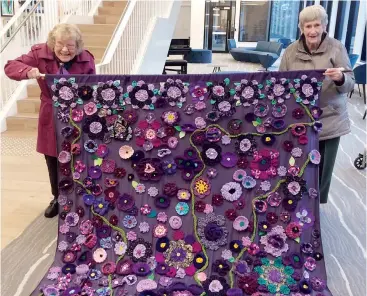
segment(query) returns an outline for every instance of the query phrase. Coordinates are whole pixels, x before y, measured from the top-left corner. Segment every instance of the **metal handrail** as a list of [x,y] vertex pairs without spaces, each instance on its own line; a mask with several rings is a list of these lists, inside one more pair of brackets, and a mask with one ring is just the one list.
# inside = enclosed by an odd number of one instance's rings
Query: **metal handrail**
[[22,21],[19,25],[14,31],[14,32],[5,43],[0,50],[0,53],[2,53],[10,42],[11,42],[17,33],[21,28],[23,25],[29,18],[36,9],[38,5],[43,1],[41,0],[37,0],[39,1],[35,4],[34,5],[28,14]]

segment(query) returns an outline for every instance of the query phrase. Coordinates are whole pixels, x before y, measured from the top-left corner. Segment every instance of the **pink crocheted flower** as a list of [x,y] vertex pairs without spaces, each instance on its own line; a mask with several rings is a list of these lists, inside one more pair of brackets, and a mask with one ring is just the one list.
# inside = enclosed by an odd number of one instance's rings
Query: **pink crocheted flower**
[[261,237],[260,242],[265,246],[264,250],[275,257],[279,257],[283,253],[287,251],[288,251],[288,245],[286,242],[287,236],[282,226],[278,225],[278,226],[273,227],[271,231],[265,235]]
[[269,178],[277,176],[277,168],[279,165],[279,151],[272,149],[263,149],[259,151],[254,151],[253,159],[250,164],[251,172],[253,176],[257,179],[265,180]]

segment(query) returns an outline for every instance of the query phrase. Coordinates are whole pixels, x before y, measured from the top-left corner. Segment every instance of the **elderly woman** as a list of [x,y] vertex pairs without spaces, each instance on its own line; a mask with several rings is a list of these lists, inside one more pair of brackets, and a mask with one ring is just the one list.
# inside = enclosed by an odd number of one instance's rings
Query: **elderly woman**
[[284,71],[299,70],[326,69],[325,76],[319,103],[322,110],[322,114],[320,119],[323,125],[323,129],[320,135],[319,149],[322,157],[319,169],[320,203],[326,203],[327,201],[331,180],[339,143],[340,137],[350,132],[350,124],[347,109],[347,93],[353,89],[354,85],[354,77],[353,72],[343,73],[342,68],[350,70],[351,66],[347,52],[342,43],[335,39],[328,36],[326,32],[326,28],[328,21],[328,17],[323,7],[319,5],[314,5],[305,8],[300,12],[299,19],[299,27],[302,34],[300,38],[286,49],[282,58],[279,70]]
[[53,195],[53,199],[45,212],[45,216],[49,218],[56,216],[58,213],[58,205],[57,201],[58,195],[57,162],[58,164],[56,145],[55,126],[53,118],[52,100],[48,89],[46,83],[43,79],[39,79],[41,74],[95,74],[95,65],[93,55],[83,48],[83,42],[81,33],[77,26],[69,24],[60,24],[55,26],[49,34],[47,43],[34,45],[29,53],[7,63],[4,70],[8,77],[15,80],[36,79],[41,89],[41,103],[39,117],[37,147],[37,151],[45,155]]

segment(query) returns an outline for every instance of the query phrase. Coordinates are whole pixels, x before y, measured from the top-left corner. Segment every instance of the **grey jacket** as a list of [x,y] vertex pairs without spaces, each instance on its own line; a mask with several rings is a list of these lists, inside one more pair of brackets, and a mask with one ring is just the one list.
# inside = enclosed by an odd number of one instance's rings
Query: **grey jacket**
[[[286,49],[282,57],[279,71],[306,70],[321,69],[343,67],[346,69],[351,69],[349,57],[343,44],[339,41],[333,38],[326,36],[318,49],[310,55],[305,50],[302,40],[297,40]],[[326,77],[324,80],[321,93],[319,100],[319,106],[323,111],[320,119],[323,125],[319,140],[325,140],[335,138],[346,134],[350,132],[350,123],[347,108],[347,93],[353,89],[355,81],[353,72],[349,73],[344,73],[345,80],[343,85],[338,86],[330,79]]]

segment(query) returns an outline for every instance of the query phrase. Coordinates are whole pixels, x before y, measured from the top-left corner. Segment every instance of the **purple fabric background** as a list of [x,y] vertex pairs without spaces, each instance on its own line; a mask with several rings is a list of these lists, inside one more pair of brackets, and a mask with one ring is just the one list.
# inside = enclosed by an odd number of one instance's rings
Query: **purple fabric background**
[[[120,80],[125,93],[126,87],[134,81],[140,80],[157,85],[161,82],[165,82],[167,78],[180,79],[184,82],[189,82],[191,87],[199,82],[220,82],[229,77],[231,88],[235,88],[232,82],[239,82],[243,79],[255,80],[265,85],[265,81],[271,77],[292,79],[299,78],[304,74],[310,77],[316,77],[320,82],[323,78],[321,71],[306,71],[304,72],[267,72],[228,74],[157,76],[81,75],[73,75],[78,85],[92,85],[110,80]],[[295,159],[300,168],[307,158],[308,153],[313,149],[318,149],[318,135],[308,126],[307,131],[308,145],[299,145],[290,131],[277,137],[274,145],[268,148],[277,149],[280,153],[280,165],[287,166],[291,155],[283,151],[282,144],[284,140],[293,140],[295,147],[301,147],[303,151],[302,157]],[[314,226],[301,234],[301,242],[310,242],[312,229],[320,229],[319,212],[319,199],[311,199],[306,192],[296,208],[305,207],[311,210],[316,219]],[[211,198],[213,194],[219,194],[223,183],[233,181],[232,176],[237,167],[228,169],[216,164],[218,175],[211,183],[211,194],[202,201],[211,204]],[[139,213],[137,217],[138,224],[133,230],[141,237],[153,244],[153,257],[156,239],[152,236],[152,229],[157,223],[156,218],[148,218]],[[146,194],[137,194],[126,177],[120,180],[117,190],[121,193],[127,193],[135,197],[135,203],[139,210],[143,204],[149,204],[155,210],[154,199]],[[134,173],[128,162],[121,159],[118,153],[119,148],[123,145],[130,145],[135,149],[143,149],[135,145],[135,137],[127,143],[114,140],[108,145],[110,151],[107,159],[114,159],[118,167],[125,167],[127,174]],[[146,190],[152,185],[157,187],[162,192],[163,185],[168,182],[172,182],[185,189],[189,189],[190,183],[183,180],[178,169],[174,176],[163,176],[159,183],[145,182]],[[192,115],[186,115],[176,107],[169,107],[164,109],[156,109],[152,111],[158,120],[164,111],[169,109],[180,112],[181,118],[180,124],[193,123],[195,117],[200,116],[205,117],[210,107],[203,111],[197,111]],[[303,176],[307,183],[307,188],[313,187],[318,189],[318,166],[309,163]],[[284,119],[287,125],[296,122],[310,122],[310,118],[306,114],[302,120],[295,120],[292,116],[292,110],[300,106],[292,96],[286,103],[288,111]],[[85,216],[78,221],[92,219],[93,215],[89,208],[85,206],[82,197],[73,192],[67,196],[73,201],[72,212],[79,206],[83,206],[85,210]],[[246,216],[249,220],[253,220],[252,214],[251,201],[256,195],[254,190],[248,191],[243,188],[243,196],[246,202],[246,207],[237,214]],[[219,120],[217,124],[226,129],[228,121],[234,118],[243,120],[246,113],[252,112],[253,107],[245,108],[241,106],[236,108],[237,112],[232,117]],[[211,265],[216,259],[220,259],[222,250],[229,249],[229,243],[215,251],[206,250],[210,261],[208,267],[205,271],[208,277],[213,274]],[[171,159],[179,155],[183,155],[184,150],[190,146],[188,134],[179,143],[176,149],[172,150],[172,154],[164,159]],[[226,226],[229,232],[228,243],[232,240],[251,235],[247,232],[238,232],[232,228],[232,222],[226,219]],[[193,234],[193,220],[190,212],[187,216],[181,216],[183,223],[181,230],[186,234]],[[54,108],[57,136],[58,153],[61,151],[61,144],[64,140],[60,133],[61,129],[67,125],[57,120],[57,108]],[[326,276],[324,260],[317,261],[317,268],[310,275],[326,280]],[[89,167],[94,164],[90,153],[86,153],[82,148],[82,155],[75,157],[74,161],[80,159]],[[31,295],[39,295],[42,288],[55,283],[45,277]],[[113,213],[119,217],[119,225],[127,234],[128,230],[123,227],[122,221],[125,214],[115,209],[104,216],[108,219]],[[223,206],[219,207],[214,206],[214,213],[223,215],[226,210],[233,207],[230,202],[224,201]],[[136,286],[126,286],[116,289],[114,295],[118,295],[124,288],[129,292],[125,295],[137,295]],[[177,214],[174,209],[177,199],[172,198],[170,208],[163,210],[157,209],[157,212],[165,211],[169,217]],[[139,232],[138,226],[141,221],[147,221],[151,227],[150,232],[143,234]],[[300,252],[300,245],[287,239],[289,247],[288,253]],[[187,285],[196,284],[192,277],[187,276],[183,279],[174,278],[174,282],[181,282]],[[57,250],[53,266],[63,266],[62,254]],[[254,126],[244,121],[242,132],[256,132]],[[235,138],[230,145],[221,145],[223,152],[234,151]],[[313,296],[319,295],[331,296],[330,290],[326,289],[322,292],[313,291],[309,294]],[[63,76],[48,75],[46,79],[49,87],[53,84],[54,78],[58,79]],[[268,212],[272,211],[279,215],[283,210],[281,204],[278,208],[268,207]],[[145,153],[145,157],[156,157],[158,149],[154,149]],[[118,256],[114,254],[113,248],[107,251],[109,259],[117,260]],[[148,112],[147,110],[138,110],[139,118],[138,122],[143,119]],[[282,178],[278,176],[269,180],[273,187]],[[258,145],[258,149],[267,148],[261,142],[259,137],[255,137]],[[89,139],[87,134],[82,134],[80,141],[81,145]],[[167,220],[166,225],[169,229],[168,237],[172,239],[172,231]],[[99,182],[105,190],[103,183],[104,178],[112,176],[104,174]],[[260,236],[256,235],[254,242],[259,243],[260,248],[264,250],[259,241]],[[265,221],[266,214],[258,215],[259,221]],[[191,103],[190,91],[188,92],[186,103]],[[65,240],[65,236],[59,233],[58,241]],[[205,213],[196,213],[197,217],[204,217]],[[70,228],[78,234],[79,227]],[[84,171],[80,180],[86,177],[86,171]],[[323,253],[321,244],[317,251]],[[158,281],[160,276],[156,274],[154,279]],[[93,287],[100,288],[95,281]],[[59,219],[59,226],[65,222]],[[306,269],[302,268],[297,272],[301,273]],[[271,255],[267,255],[269,259],[275,259]],[[280,224],[285,228],[286,224],[278,222]],[[250,175],[250,168],[245,171]],[[261,181],[257,181],[257,189]],[[250,162],[252,157],[246,157]],[[235,275],[235,285],[238,280]],[[133,129],[138,124],[134,123]],[[98,139],[96,143],[102,143]],[[135,181],[138,179],[135,173]],[[191,200],[189,203],[191,212]],[[82,251],[88,248],[82,247]],[[243,258],[247,256],[246,251]],[[300,292],[300,295],[307,295]],[[77,123],[81,127],[82,123]],[[203,175],[207,175],[205,170]],[[138,282],[143,278],[138,278]]]

